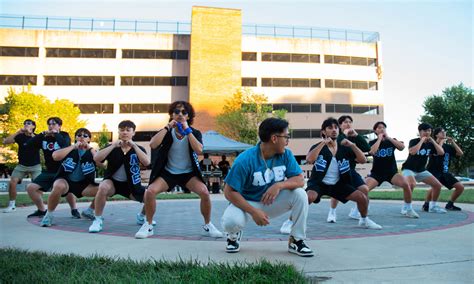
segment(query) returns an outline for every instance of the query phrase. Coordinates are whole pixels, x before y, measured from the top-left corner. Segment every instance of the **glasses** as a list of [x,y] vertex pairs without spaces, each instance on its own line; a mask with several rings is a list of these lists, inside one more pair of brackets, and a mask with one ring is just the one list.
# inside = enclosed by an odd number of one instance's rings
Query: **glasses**
[[188,111],[184,110],[186,109],[179,110],[181,109],[175,109],[173,112],[174,114],[179,115],[181,113],[183,115],[188,115]]
[[274,136],[281,137],[285,138],[286,142],[287,140],[288,142],[291,137],[288,135],[276,135]]
[[88,138],[91,137],[87,134],[80,134],[76,135],[76,137]]
[[25,127],[27,125],[33,125],[33,123],[28,121],[24,123]]

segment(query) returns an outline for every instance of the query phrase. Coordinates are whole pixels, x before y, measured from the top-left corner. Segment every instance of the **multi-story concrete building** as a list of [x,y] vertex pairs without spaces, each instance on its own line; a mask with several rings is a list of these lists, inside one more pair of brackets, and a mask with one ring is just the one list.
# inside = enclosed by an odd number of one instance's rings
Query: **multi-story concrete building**
[[104,123],[112,130],[123,119],[132,119],[138,125],[136,140],[146,141],[168,121],[167,106],[177,99],[189,100],[197,110],[196,126],[203,131],[215,128],[214,116],[221,111],[224,101],[229,98],[240,88],[245,87],[267,96],[274,109],[286,109],[292,136],[289,146],[299,159],[303,159],[314,139],[320,137],[320,123],[329,116],[352,115],[355,121],[355,128],[364,133],[369,132],[374,122],[383,119],[382,60],[378,33],[328,29],[248,25],[241,23],[241,10],[201,7],[193,7],[191,23],[166,23],[145,21],[93,20],[77,19],[1,17],[0,42],[0,94],[4,98],[9,87],[31,84],[34,92],[40,93],[51,99],[70,99],[82,110],[81,118],[87,120],[89,129],[98,133]]

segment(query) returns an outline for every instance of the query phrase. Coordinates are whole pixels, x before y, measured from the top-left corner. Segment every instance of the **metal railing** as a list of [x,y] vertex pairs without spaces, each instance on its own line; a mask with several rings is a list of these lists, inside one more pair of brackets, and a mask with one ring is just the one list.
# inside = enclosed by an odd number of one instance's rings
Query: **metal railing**
[[[191,34],[191,23],[187,22],[154,21],[146,20],[105,19],[99,18],[78,18],[34,16],[0,15],[0,28],[34,29],[49,30],[84,31],[119,32],[145,32],[160,33],[183,34]],[[306,27],[252,24],[242,24],[242,34],[250,36],[263,36],[281,38],[303,38],[332,40],[353,41],[366,42],[371,43],[379,40],[379,32],[337,29],[331,28]]]

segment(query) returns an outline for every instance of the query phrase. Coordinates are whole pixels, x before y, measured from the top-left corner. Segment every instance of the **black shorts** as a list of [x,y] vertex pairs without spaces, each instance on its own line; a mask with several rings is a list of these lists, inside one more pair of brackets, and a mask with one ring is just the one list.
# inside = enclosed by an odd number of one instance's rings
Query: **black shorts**
[[110,179],[113,183],[115,190],[115,194],[118,194],[128,199],[132,199],[130,197],[131,194],[135,199],[135,200],[141,203],[142,203],[144,198],[145,188],[144,186],[140,186],[140,190],[136,191],[133,187],[129,186],[128,182],[124,182],[113,180],[115,179]]
[[318,196],[314,203],[319,203],[322,196],[327,195],[336,199],[344,203],[348,203],[347,197],[357,190],[356,188],[349,184],[343,183],[341,180],[334,185],[327,185],[323,183],[308,187],[305,191],[313,190],[317,192]]
[[434,176],[439,180],[439,182],[447,188],[451,190],[454,186],[455,183],[460,182],[450,173],[444,173],[438,176]]
[[353,186],[357,189],[359,186],[364,185],[365,185],[365,181],[364,180],[360,175],[355,169],[351,169],[350,172],[351,173],[352,185]]
[[369,176],[377,181],[379,185],[383,183],[385,181],[391,183],[392,178],[399,172],[395,172],[380,174],[372,172],[371,172]]
[[53,185],[56,174],[55,172],[50,172],[44,171],[31,182],[40,186],[39,190],[46,192],[50,191]]
[[[70,181],[66,179],[64,179],[68,184],[69,188],[68,192],[62,195],[62,197],[64,197],[68,194],[70,193],[74,194],[77,198],[79,198],[83,197],[82,192],[91,184],[89,181],[85,180],[77,182]],[[97,185],[98,184],[92,183],[93,185]]]
[[186,184],[188,183],[190,179],[194,177],[195,175],[193,172],[181,174],[173,174],[167,171],[168,170],[163,170],[162,174],[159,176],[164,179],[168,186],[168,190],[172,190],[176,185],[178,185],[183,188],[186,188]]

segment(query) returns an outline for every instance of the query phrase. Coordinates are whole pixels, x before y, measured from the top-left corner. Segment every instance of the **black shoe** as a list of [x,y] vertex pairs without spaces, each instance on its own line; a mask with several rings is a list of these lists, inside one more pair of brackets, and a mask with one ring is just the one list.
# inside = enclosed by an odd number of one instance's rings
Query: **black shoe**
[[27,216],[27,218],[34,217],[43,217],[46,213],[47,211],[36,210],[35,212]]
[[459,211],[463,210],[461,208],[456,206],[452,203],[447,203],[445,207],[446,210],[453,211]]
[[427,202],[425,202],[422,207],[422,210],[426,212],[430,211],[429,210],[429,203]]
[[79,219],[81,218],[81,216],[78,210],[76,209],[72,209],[71,212],[72,218]]
[[227,241],[226,252],[231,253],[235,253],[240,251],[240,243],[242,236],[242,231],[238,231],[237,235],[235,240],[231,239],[228,236]]
[[314,254],[312,250],[304,243],[304,240],[300,240],[296,241],[293,236],[290,236],[288,246],[288,250],[290,253],[294,253],[300,256],[305,257],[310,257],[314,256]]

